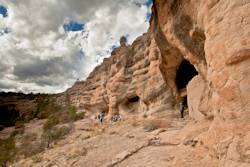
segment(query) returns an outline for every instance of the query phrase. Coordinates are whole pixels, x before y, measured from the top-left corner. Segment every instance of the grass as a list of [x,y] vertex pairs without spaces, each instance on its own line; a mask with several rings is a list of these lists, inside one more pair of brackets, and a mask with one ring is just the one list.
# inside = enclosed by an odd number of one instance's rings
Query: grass
[[51,115],[47,120],[43,126],[43,130],[46,131],[50,129],[56,125],[59,124],[60,120],[59,122],[59,117],[56,115]]
[[157,119],[153,120],[149,120],[145,122],[144,123],[143,128],[145,131],[146,132],[151,132],[157,129],[162,128],[166,128],[168,125],[169,124],[165,121]]
[[51,143],[59,140],[64,138],[67,134],[69,134],[72,128],[71,126],[64,126],[60,127],[54,127],[45,131],[44,130],[43,137],[43,138],[47,144],[47,148],[49,148]]
[[17,154],[25,157],[29,157],[37,154],[43,151],[44,151],[45,147],[45,143],[44,143],[41,141],[37,141],[37,134],[35,133],[31,133],[27,134],[22,137],[21,144],[17,151]]
[[38,105],[36,112],[35,112],[33,117],[36,117],[40,119],[48,118],[51,114],[58,112],[60,108],[57,104],[56,106],[55,100],[52,97],[48,96],[46,97],[39,102]]
[[8,137],[10,138],[4,139],[0,139],[0,166],[4,166],[3,167],[7,165],[7,163],[11,161],[14,156],[16,152],[15,141],[15,137],[13,136]]
[[32,160],[34,163],[38,163],[42,161],[42,157],[38,155],[34,155],[32,158]]

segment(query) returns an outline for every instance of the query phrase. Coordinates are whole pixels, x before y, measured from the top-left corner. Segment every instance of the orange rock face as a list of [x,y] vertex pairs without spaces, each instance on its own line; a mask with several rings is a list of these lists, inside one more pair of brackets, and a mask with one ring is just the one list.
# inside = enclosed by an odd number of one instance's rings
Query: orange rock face
[[[140,37],[130,46],[123,45],[113,51],[111,57],[104,60],[102,64],[96,68],[84,82],[78,82],[65,93],[69,95],[72,104],[90,113],[105,111],[111,116],[119,113],[124,116],[135,114],[151,116],[161,111],[173,110],[175,105],[187,94],[189,117],[197,121],[210,121],[211,126],[208,130],[198,136],[207,147],[210,157],[205,157],[200,162],[205,164],[210,160],[223,166],[235,166],[249,162],[249,147],[243,147],[242,143],[249,146],[248,138],[250,130],[250,61],[249,57],[250,41],[250,3],[246,0],[210,0],[206,1],[196,0],[185,1],[155,0],[152,9],[152,16],[148,32]],[[188,73],[189,69],[184,68],[183,81],[184,87],[177,84],[183,80],[178,80],[178,71],[181,67],[184,60],[190,62],[198,73],[197,77],[193,78],[191,82],[184,82],[186,75],[195,75]]]
[[146,33],[134,41],[134,42],[131,46],[121,45],[121,47],[115,49],[112,53],[111,57],[104,60],[102,64],[94,69],[85,82],[77,82],[73,87],[66,91],[70,98],[72,104],[79,108],[91,113],[105,111],[111,116],[116,114],[120,114],[124,116],[135,113],[140,114],[150,114],[157,111],[161,111],[172,108],[174,104],[173,95],[171,89],[166,83],[160,68],[161,61],[160,53],[152,35],[150,33]]

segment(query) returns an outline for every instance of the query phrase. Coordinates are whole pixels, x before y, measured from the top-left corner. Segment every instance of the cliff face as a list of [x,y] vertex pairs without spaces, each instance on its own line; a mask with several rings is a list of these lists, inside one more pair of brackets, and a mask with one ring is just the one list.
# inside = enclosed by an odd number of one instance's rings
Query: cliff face
[[[188,100],[189,116],[197,121],[204,122],[209,119],[210,125],[208,130],[203,130],[196,138],[207,146],[207,152],[199,162],[203,164],[209,163],[222,166],[243,166],[249,164],[249,142],[245,142],[249,140],[250,130],[250,93],[250,49],[250,17],[250,2],[243,0],[236,1],[232,0],[211,0],[207,1],[193,0],[185,1],[177,0],[173,1],[169,0],[155,0],[153,8],[153,15],[150,30],[154,35],[157,45],[160,50],[162,59],[166,65],[171,64],[172,57],[179,57],[184,58],[194,65],[199,74],[190,81],[187,86],[187,96]],[[169,79],[169,72],[167,67],[163,66],[162,71],[165,71],[167,80]],[[203,154],[196,149],[196,153]]]
[[[202,165],[211,162],[215,165],[219,163],[223,166],[244,164],[249,162],[250,103],[250,23],[250,3],[246,0],[211,0],[207,1],[195,0],[184,1],[178,0],[155,0],[152,9],[152,16],[148,32],[140,37],[130,46],[122,46],[114,50],[110,58],[105,59],[103,63],[92,72],[85,82],[78,82],[66,92],[70,99],[72,104],[91,113],[105,111],[110,116],[118,113],[126,117],[134,113],[144,116],[149,116],[170,111],[183,99],[187,98],[189,117],[196,121],[209,123],[209,128],[199,132],[195,138],[206,146],[207,151],[195,149],[194,154],[205,154],[199,161]],[[183,155],[181,156],[185,159],[189,155]]]
[[24,120],[29,120],[32,119],[28,116],[30,115],[37,110],[37,108],[38,102],[41,97],[40,97],[37,95],[27,95],[19,93],[1,93],[0,96],[0,126],[13,126],[17,120],[21,118]]
[[[195,0],[187,1],[182,1],[156,0],[152,8],[153,14],[148,32],[140,37],[130,46],[122,46],[114,50],[110,58],[105,59],[103,63],[92,72],[85,82],[77,82],[72,88],[67,91],[72,103],[80,108],[95,112],[103,110],[110,114],[125,113],[135,111],[142,113],[151,111],[156,109],[160,110],[173,107],[186,93],[185,87],[188,82],[195,74],[188,72],[182,75],[177,76],[179,69],[184,67],[184,71],[190,71],[186,65],[182,66],[184,60],[188,60],[195,68],[198,72],[198,76],[188,86],[187,94],[195,93],[198,98],[187,96],[189,103],[189,109],[191,112],[200,112],[198,118],[192,113],[194,119],[211,118],[218,115],[224,119],[230,119],[239,118],[243,115],[249,115],[250,105],[249,103],[250,99],[249,91],[250,87],[249,62],[250,55],[249,46],[249,3],[246,1],[222,1],[212,0],[204,2]],[[188,81],[185,80],[186,75],[190,75]],[[184,86],[178,85],[178,82],[183,82]],[[192,86],[199,84],[202,88]],[[194,107],[199,111],[192,111]]]
[[155,112],[173,108],[174,103],[172,91],[166,83],[159,67],[161,63],[161,58],[159,50],[155,42],[152,34],[146,33],[135,40],[131,46],[124,45],[118,48],[113,51],[110,58],[104,59],[103,63],[94,70],[84,82],[76,82],[73,87],[66,91],[66,94],[69,95],[71,102],[80,109],[84,109],[89,113],[105,111],[111,116],[117,114],[121,114],[124,116],[136,113],[140,115],[151,114]]
[[[180,54],[174,56],[180,56],[190,61],[196,68],[202,78],[191,83],[199,82],[204,84],[204,88],[199,91],[202,95],[200,104],[200,111],[205,116],[220,116],[226,119],[230,119],[239,118],[243,115],[249,117],[250,106],[249,105],[250,97],[249,93],[250,87],[249,61],[250,55],[249,44],[250,46],[249,35],[249,31],[250,27],[249,22],[249,1],[239,0],[241,1],[225,0],[210,0],[205,2],[197,0],[183,1],[166,1],[155,0],[153,10],[153,16],[151,24],[151,31],[154,32],[155,38],[160,49],[163,59],[170,59],[171,52],[178,50]],[[196,90],[193,89],[188,92]]]
[[[82,166],[88,164],[92,166],[100,166],[107,162],[107,166],[220,166],[233,167],[237,166],[247,167],[250,163],[250,30],[250,0],[244,0],[155,0],[152,9],[152,15],[148,32],[137,38],[132,45],[125,45],[125,39],[121,37],[121,46],[112,52],[111,57],[104,59],[103,63],[97,67],[93,71],[85,81],[78,81],[68,90],[60,94],[49,96],[12,96],[0,97],[0,109],[11,113],[7,119],[30,115],[37,116],[39,110],[46,114],[48,110],[53,112],[54,102],[61,106],[66,108],[69,103],[77,107],[78,111],[84,111],[86,118],[73,124],[77,127],[62,144],[40,154],[44,158],[39,167],[53,164],[55,159],[59,160],[62,166]],[[103,124],[99,126],[90,117],[102,111],[106,112],[107,116]],[[176,108],[182,100],[188,108],[188,116],[181,120],[179,112]],[[118,114],[122,116],[122,123],[109,126],[111,116]],[[24,164],[33,162],[28,160],[19,166],[33,166]],[[34,127],[32,121],[28,127]],[[82,150],[88,150],[88,152],[81,153]],[[150,126],[144,126],[148,121]],[[128,119],[131,115],[134,119]],[[50,101],[51,105],[46,108]],[[107,154],[103,154],[106,149]]]

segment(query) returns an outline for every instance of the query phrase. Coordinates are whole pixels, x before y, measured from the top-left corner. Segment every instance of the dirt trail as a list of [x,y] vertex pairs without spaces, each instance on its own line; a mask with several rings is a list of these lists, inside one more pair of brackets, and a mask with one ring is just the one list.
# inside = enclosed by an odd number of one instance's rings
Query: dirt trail
[[159,119],[154,119],[153,126],[158,126],[157,122],[163,123],[168,122],[162,127],[157,127],[151,130],[148,130],[144,127],[150,123],[149,119],[142,120],[130,119],[122,121],[112,125],[109,124],[99,125],[89,120],[82,120],[75,122],[75,124],[73,132],[63,140],[57,143],[51,148],[37,155],[39,157],[39,161],[34,161],[34,158],[30,158],[22,160],[13,165],[20,167],[35,166],[39,167],[50,166],[66,166],[73,166],[80,167],[84,166],[89,167],[123,167],[127,166],[131,167],[148,166],[152,167],[169,166],[175,161],[175,157],[173,153],[178,146],[182,145],[181,140],[179,137],[180,132],[189,120],[178,118],[172,112]]

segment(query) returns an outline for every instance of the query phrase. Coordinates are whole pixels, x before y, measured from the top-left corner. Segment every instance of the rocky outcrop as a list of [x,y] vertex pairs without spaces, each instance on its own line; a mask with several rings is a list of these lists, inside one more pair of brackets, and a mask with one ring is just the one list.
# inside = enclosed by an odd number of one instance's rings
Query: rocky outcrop
[[250,88],[249,84],[250,80],[249,69],[249,35],[249,2],[244,0],[236,1],[231,0],[229,1],[223,0],[219,1],[215,0],[210,0],[205,2],[201,1],[185,1],[155,0],[153,8],[153,16],[151,22],[151,30],[155,36],[156,42],[160,49],[163,59],[168,59],[173,50],[178,50],[178,54],[174,54],[188,60],[194,65],[199,73],[203,78],[207,92],[203,93],[204,98],[209,96],[210,102],[207,111],[203,115],[212,115],[208,112],[212,112],[214,116],[219,116],[228,119],[240,118],[243,115],[249,117],[250,105],[249,107],[250,96],[248,92]]
[[[205,158],[201,159],[202,166],[218,158],[219,166],[245,166],[249,161],[248,153],[244,150],[242,146],[245,139],[249,134],[250,129],[249,125],[250,115],[250,94],[248,93],[250,89],[250,84],[249,53],[250,43],[249,39],[250,35],[249,12],[250,5],[249,1],[241,0],[237,1],[231,0],[218,0],[200,1],[194,0],[188,1],[172,0],[154,0],[153,14],[150,31],[154,34],[157,45],[161,52],[162,59],[169,63],[170,56],[177,50],[178,54],[173,55],[184,58],[194,65],[196,69],[199,73],[199,77],[195,77],[189,82],[187,92],[190,116],[197,121],[205,121],[204,118],[210,120],[210,125],[209,130],[198,135],[197,139],[202,141],[208,149],[209,154],[214,157],[209,160]],[[232,146],[235,148],[228,149]]]
[[[249,135],[250,105],[250,68],[249,50],[250,46],[249,1],[245,0],[211,0],[207,1],[195,0],[186,1],[176,0],[155,0],[152,9],[152,16],[148,32],[140,37],[130,46],[124,45],[114,50],[110,58],[105,59],[103,63],[92,72],[85,82],[78,82],[66,92],[73,104],[84,109],[89,113],[104,111],[111,116],[119,113],[125,116],[134,113],[148,116],[158,111],[166,112],[177,104],[187,96],[189,112],[189,116],[196,121],[208,121],[210,125],[208,129],[197,134],[195,141],[201,140],[210,156],[200,160],[200,164],[207,164],[210,160],[222,166],[237,166],[249,162],[249,148],[243,148],[242,144]],[[249,141],[244,144],[249,145]]]
[[32,118],[28,117],[34,112],[37,110],[37,107],[39,99],[39,95],[35,95],[31,94],[27,95],[20,93],[0,93],[0,126],[13,126],[17,120],[28,120]]
[[125,116],[131,114],[150,114],[155,112],[173,108],[174,104],[173,95],[170,87],[165,82],[165,80],[159,67],[161,63],[161,59],[158,48],[151,33],[146,33],[135,40],[131,46],[126,45],[121,43],[121,47],[115,49],[112,53],[110,58],[104,59],[103,63],[94,69],[94,70],[84,82],[76,82],[73,87],[66,91],[66,93],[70,98],[71,103],[78,107],[79,109],[83,109],[91,113],[103,111],[107,112],[111,116],[119,113]]
[[[125,37],[120,40],[121,45],[112,52],[110,57],[105,59],[101,65],[97,66],[85,81],[77,81],[72,87],[62,94],[55,95],[56,103],[67,106],[68,102],[87,113],[86,116],[95,114],[102,111],[106,112],[109,118],[119,113],[124,118],[135,115],[140,118],[158,116],[167,121],[171,120],[177,125],[184,121],[172,116],[180,101],[187,102],[190,122],[173,134],[176,129],[168,128],[161,139],[166,139],[165,143],[175,143],[173,149],[166,151],[172,153],[168,158],[172,166],[249,166],[250,160],[250,93],[250,23],[250,0],[210,0],[206,1],[196,0],[155,0],[152,9],[152,16],[148,32],[137,38],[132,45],[127,45]],[[140,149],[121,152],[114,160],[114,164],[120,164]],[[165,117],[168,113],[172,117]],[[171,126],[175,128],[180,126]]]
[[[199,96],[201,104],[193,104],[189,101],[189,106],[194,105],[200,105],[199,111],[205,117],[219,116],[225,119],[232,119],[241,117],[244,114],[249,116],[250,105],[249,84],[250,80],[249,69],[249,9],[249,3],[246,1],[220,1],[212,0],[204,2],[198,1],[185,1],[155,0],[152,9],[152,16],[148,32],[140,37],[130,46],[126,45],[124,39],[121,42],[121,47],[115,49],[112,53],[110,58],[104,59],[103,63],[96,68],[85,81],[78,82],[66,92],[69,96],[72,103],[76,106],[91,112],[103,111],[107,112],[111,115],[119,113],[130,113],[138,111],[144,114],[173,107],[173,106],[180,101],[184,89],[184,97],[186,93],[185,87],[180,89],[176,80],[179,68],[184,60],[188,60],[195,68],[201,77],[200,81],[204,83],[204,91]],[[192,94],[191,90],[188,91]]]

